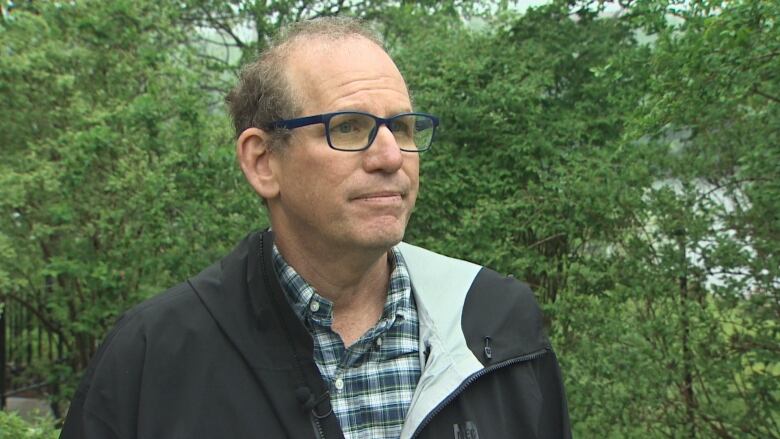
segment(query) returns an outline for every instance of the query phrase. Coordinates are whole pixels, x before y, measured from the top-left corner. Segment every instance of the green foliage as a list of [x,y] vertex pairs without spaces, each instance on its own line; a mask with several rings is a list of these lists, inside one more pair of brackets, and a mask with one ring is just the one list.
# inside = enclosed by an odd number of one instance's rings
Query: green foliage
[[687,10],[656,2],[642,2],[618,19],[600,18],[584,4],[572,15],[572,5],[552,5],[517,16],[498,16],[479,31],[444,23],[430,26],[422,35],[399,49],[399,61],[414,89],[417,105],[440,115],[445,123],[433,153],[423,157],[423,190],[408,238],[446,253],[482,262],[530,282],[545,305],[564,369],[576,434],[583,437],[778,437],[780,356],[778,292],[778,182],[776,77],[778,56],[777,7],[765,2],[733,2],[715,12],[700,6]]
[[[627,119],[621,144],[653,149],[644,166],[653,171],[653,185],[645,186],[637,214],[640,226],[612,243],[615,284],[597,299],[568,295],[557,305],[564,322],[558,328],[564,349],[572,349],[564,359],[575,381],[569,386],[573,417],[587,420],[576,425],[581,436],[601,435],[616,411],[627,421],[612,425],[608,433],[616,437],[780,437],[780,347],[777,318],[780,314],[780,294],[778,206],[778,109],[776,72],[780,66],[779,32],[775,25],[780,10],[776,2],[740,1],[723,4],[695,3],[689,6],[640,1],[625,19],[654,32],[654,43],[640,73],[647,78],[645,92]],[[604,74],[626,76],[625,66]],[[613,317],[605,320],[600,314],[606,312]],[[567,335],[565,327],[577,328]]]
[[31,423],[21,419],[17,414],[0,411],[0,439],[56,439],[59,435],[59,431],[54,428],[50,420],[42,419]]
[[0,60],[1,113],[10,116],[1,121],[0,138],[4,159],[0,166],[0,243],[14,243],[2,246],[2,298],[35,313],[64,346],[72,373],[80,373],[119,311],[195,273],[220,254],[263,216],[243,217],[236,212],[261,209],[247,191],[244,196],[224,196],[238,190],[240,180],[229,145],[230,136],[224,115],[209,110],[207,93],[201,90],[188,67],[188,51],[174,49],[181,30],[169,26],[177,13],[153,2],[133,2],[44,4],[34,11],[18,10],[0,27],[0,44],[6,52]]
[[[615,48],[629,50],[635,46],[631,32],[620,23],[583,17],[579,22],[572,21],[562,7],[552,6],[522,15],[499,17],[488,25],[492,32],[473,32],[466,29],[432,29],[399,52],[399,61],[406,68],[418,105],[439,114],[445,122],[432,154],[423,157],[423,190],[411,229],[412,239],[445,252],[481,262],[524,278],[534,286],[545,302],[554,302],[571,272],[589,276],[580,260],[598,250],[593,244],[607,244],[634,222],[633,209],[651,175],[643,168],[630,166],[645,153],[636,149],[611,147],[620,138],[626,114],[634,106],[641,88],[617,88],[611,77],[595,75],[592,71],[613,62]],[[629,173],[619,167],[629,163]],[[584,290],[596,285],[580,285]]]

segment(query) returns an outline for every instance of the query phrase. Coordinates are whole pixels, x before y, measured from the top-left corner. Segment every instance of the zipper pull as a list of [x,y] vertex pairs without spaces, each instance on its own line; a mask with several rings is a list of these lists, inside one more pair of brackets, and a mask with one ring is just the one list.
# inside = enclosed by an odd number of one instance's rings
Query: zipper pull
[[492,349],[490,345],[491,337],[487,336],[484,339],[485,346],[484,347],[484,354],[487,360],[491,360],[492,358]]

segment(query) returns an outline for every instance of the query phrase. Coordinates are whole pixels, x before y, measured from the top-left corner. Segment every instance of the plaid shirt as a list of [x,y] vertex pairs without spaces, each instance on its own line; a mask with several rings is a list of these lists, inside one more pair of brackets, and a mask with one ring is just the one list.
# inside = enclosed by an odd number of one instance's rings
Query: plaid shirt
[[329,387],[332,406],[346,438],[398,438],[421,372],[418,341],[419,337],[417,312],[411,291],[411,281],[403,259],[399,251],[394,248],[388,254],[394,267],[390,279],[385,306],[380,321],[346,349],[339,335],[332,330],[333,316],[333,303],[318,294],[283,258],[274,244],[273,252],[274,267],[291,306],[312,335],[314,342],[314,360]]

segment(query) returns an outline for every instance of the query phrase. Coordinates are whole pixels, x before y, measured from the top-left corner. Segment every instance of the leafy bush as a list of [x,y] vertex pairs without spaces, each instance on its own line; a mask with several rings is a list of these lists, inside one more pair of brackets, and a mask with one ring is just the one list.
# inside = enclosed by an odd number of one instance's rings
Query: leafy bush
[[50,420],[44,418],[31,422],[26,421],[13,412],[0,411],[0,439],[56,439],[59,434],[59,430],[54,428]]

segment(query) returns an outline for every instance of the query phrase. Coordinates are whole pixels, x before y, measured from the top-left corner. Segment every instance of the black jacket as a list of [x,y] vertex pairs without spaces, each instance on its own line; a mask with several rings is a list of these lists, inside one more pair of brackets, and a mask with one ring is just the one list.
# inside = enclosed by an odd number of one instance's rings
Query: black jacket
[[[342,438],[339,424],[330,407],[327,389],[314,362],[312,339],[288,305],[273,270],[271,253],[273,234],[260,232],[249,235],[230,255],[193,278],[133,308],[123,316],[96,353],[74,397],[62,433],[62,439],[161,438]],[[558,364],[542,328],[541,314],[529,289],[521,283],[470,263],[449,258],[403,243],[399,246],[409,269],[420,321],[421,361],[425,364],[401,436],[423,438],[570,438],[569,421]]]

